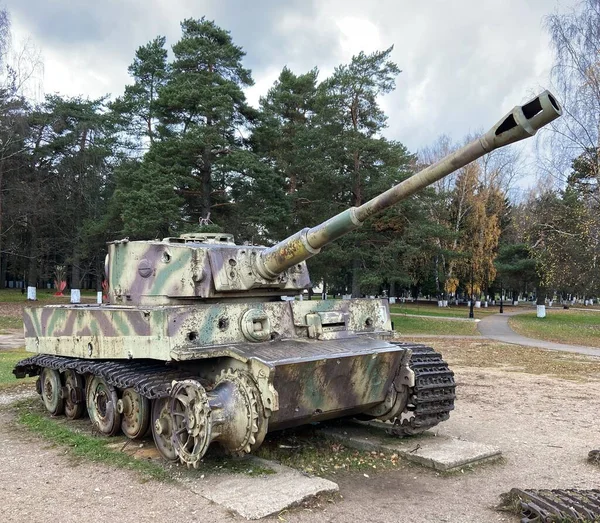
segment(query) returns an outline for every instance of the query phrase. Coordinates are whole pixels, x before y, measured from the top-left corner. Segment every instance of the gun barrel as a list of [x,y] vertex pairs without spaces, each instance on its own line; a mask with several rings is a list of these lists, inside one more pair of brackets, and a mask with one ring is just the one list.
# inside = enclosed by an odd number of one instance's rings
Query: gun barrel
[[350,208],[314,227],[304,229],[273,246],[264,250],[256,261],[256,269],[264,278],[273,278],[285,270],[319,253],[322,247],[360,226],[368,218],[379,213],[497,148],[531,137],[542,127],[551,122],[562,114],[562,109],[554,96],[549,91],[545,91],[522,106],[516,106],[485,134],[456,151],[358,207]]

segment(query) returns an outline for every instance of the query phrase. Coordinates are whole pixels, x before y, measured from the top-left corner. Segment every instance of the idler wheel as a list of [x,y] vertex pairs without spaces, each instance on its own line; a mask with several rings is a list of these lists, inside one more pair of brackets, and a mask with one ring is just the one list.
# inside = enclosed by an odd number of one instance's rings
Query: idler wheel
[[116,389],[110,385],[102,378],[93,376],[90,380],[86,392],[87,408],[89,416],[92,422],[102,434],[109,436],[115,436],[119,431],[121,423],[121,416],[117,410],[117,405],[118,399]]
[[62,395],[62,385],[59,372],[55,370],[47,368],[44,368],[40,377],[40,387],[42,399],[46,408],[52,415],[56,416],[62,414],[64,411],[64,401]]
[[79,419],[84,415],[86,407],[85,396],[85,380],[81,375],[72,370],[67,370],[62,373],[64,388],[64,401],[65,405],[64,409],[66,417],[69,419]]
[[149,400],[138,393],[132,388],[128,388],[123,390],[121,398],[118,403],[118,410],[121,414],[122,419],[121,424],[121,429],[126,436],[131,439],[138,439],[143,437],[148,430],[150,422],[150,404]]
[[170,397],[154,399],[152,403],[151,424],[152,434],[157,448],[163,457],[170,461],[177,461],[177,456],[172,441],[172,419],[169,410]]
[[172,441],[174,449],[181,462],[195,468],[200,467],[200,461],[204,455],[211,441],[212,424],[210,407],[207,394],[203,386],[196,380],[189,379],[175,383],[170,396],[169,409],[172,421]]

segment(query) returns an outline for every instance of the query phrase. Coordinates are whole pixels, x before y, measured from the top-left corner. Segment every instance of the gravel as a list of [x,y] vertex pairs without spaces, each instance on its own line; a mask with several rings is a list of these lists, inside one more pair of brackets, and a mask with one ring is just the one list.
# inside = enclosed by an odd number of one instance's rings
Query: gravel
[[[292,509],[267,520],[280,521],[354,523],[358,521],[448,522],[519,521],[516,516],[494,510],[500,494],[514,488],[594,488],[598,482],[598,468],[586,462],[589,450],[600,447],[597,426],[597,416],[600,394],[600,380],[592,378],[583,383],[552,377],[495,369],[454,367],[458,384],[456,408],[449,421],[439,427],[437,433],[501,447],[505,463],[484,465],[462,473],[442,474],[410,464],[396,470],[367,474],[346,472],[329,476],[340,485],[341,499],[318,500],[309,506]],[[194,493],[188,485],[152,482],[142,483],[136,473],[85,462],[75,462],[61,449],[12,427],[10,410],[5,408],[0,413],[0,495],[3,500],[2,522],[60,520],[64,522],[129,521],[144,522],[148,521],[209,522],[241,518]],[[7,403],[25,392],[0,391],[0,403]],[[209,475],[203,481],[214,479]]]

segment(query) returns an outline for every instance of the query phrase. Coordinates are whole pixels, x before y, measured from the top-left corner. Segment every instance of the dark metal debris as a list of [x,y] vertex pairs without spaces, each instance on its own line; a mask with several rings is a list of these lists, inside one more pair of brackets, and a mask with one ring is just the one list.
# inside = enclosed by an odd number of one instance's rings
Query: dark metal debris
[[575,523],[594,522],[600,522],[600,490],[594,489],[590,490],[570,489],[539,490],[525,489],[515,489],[510,490],[510,497],[519,502],[522,518],[520,523],[564,523],[571,522]]

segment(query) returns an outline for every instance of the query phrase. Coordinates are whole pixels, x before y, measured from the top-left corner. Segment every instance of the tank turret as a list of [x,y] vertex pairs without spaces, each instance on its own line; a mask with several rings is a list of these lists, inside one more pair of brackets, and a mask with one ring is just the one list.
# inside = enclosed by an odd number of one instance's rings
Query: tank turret
[[545,92],[522,106],[517,106],[483,136],[362,205],[347,210],[315,227],[304,229],[272,247],[237,245],[227,233],[200,233],[151,241],[122,240],[109,243],[106,270],[109,282],[109,304],[90,305],[56,305],[24,309],[25,348],[36,355],[18,363],[13,371],[17,377],[38,376],[37,389],[49,413],[73,419],[88,415],[101,434],[114,435],[121,431],[131,439],[142,438],[149,429],[162,456],[197,468],[209,446],[215,442],[233,455],[251,452],[260,446],[267,431],[354,415],[390,422],[390,432],[402,436],[422,432],[447,419],[454,407],[455,385],[452,371],[433,348],[395,340],[387,299],[313,300],[281,300],[281,296],[298,294],[311,285],[305,261],[331,242],[361,225],[365,220],[494,149],[531,136],[562,113],[552,94]]

